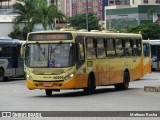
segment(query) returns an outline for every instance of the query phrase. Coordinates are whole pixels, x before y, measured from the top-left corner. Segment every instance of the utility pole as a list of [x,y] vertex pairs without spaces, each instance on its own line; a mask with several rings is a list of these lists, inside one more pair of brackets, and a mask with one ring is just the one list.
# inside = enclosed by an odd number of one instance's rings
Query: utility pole
[[86,28],[88,31],[88,0],[86,0]]
[[109,9],[109,30],[111,30],[112,19],[111,21],[112,18],[111,17],[111,9]]

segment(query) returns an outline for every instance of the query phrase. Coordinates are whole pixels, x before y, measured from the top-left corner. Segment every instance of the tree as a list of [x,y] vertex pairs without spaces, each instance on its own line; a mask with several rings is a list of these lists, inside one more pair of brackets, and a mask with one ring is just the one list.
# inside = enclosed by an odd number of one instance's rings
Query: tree
[[128,28],[126,31],[123,32],[133,33],[137,33],[141,32],[141,33],[143,37],[143,39],[160,39],[160,25],[158,24],[141,24],[141,25]]
[[13,13],[16,13],[18,15],[14,20],[15,24],[20,24],[18,23],[24,22],[25,26],[28,30],[28,32],[31,31],[32,27],[33,29],[32,17],[34,13],[36,5],[38,4],[38,0],[25,0],[24,3],[25,4],[19,3],[17,3],[13,5]]
[[38,5],[36,9],[33,16],[33,20],[31,21],[34,21],[35,24],[40,23],[41,23],[45,31],[46,29],[47,31],[47,27],[48,25],[51,29],[52,28],[54,23],[55,23],[56,18],[59,19],[63,19],[65,16],[59,11],[58,10],[56,6],[54,5],[49,5],[49,6],[45,3],[41,4]]
[[[16,13],[17,15],[17,16],[14,20],[15,24],[17,25],[22,22],[24,22],[25,25],[21,32],[21,37],[23,37],[23,39],[26,39],[27,34],[32,31],[35,24],[39,23],[43,25],[44,30],[46,30],[48,25],[51,26],[55,23],[55,19],[63,19],[65,16],[59,11],[58,11],[57,7],[53,5],[49,5],[48,7],[47,3],[43,0],[25,0],[24,3],[25,4],[19,3],[17,3],[13,5],[13,13]],[[16,30],[15,28],[14,31]],[[14,36],[13,33],[12,35]]]
[[21,39],[22,38],[21,33],[21,31],[18,25],[14,25],[13,28],[14,29],[8,36],[15,39]]
[[[87,27],[87,22],[88,22],[88,30],[99,30],[100,28],[98,23],[99,21],[97,17],[92,13],[83,13],[81,14],[77,14],[72,17],[68,18],[68,22],[70,25],[71,26],[76,29],[86,29]],[[86,22],[86,17],[88,17],[88,21],[87,20]]]

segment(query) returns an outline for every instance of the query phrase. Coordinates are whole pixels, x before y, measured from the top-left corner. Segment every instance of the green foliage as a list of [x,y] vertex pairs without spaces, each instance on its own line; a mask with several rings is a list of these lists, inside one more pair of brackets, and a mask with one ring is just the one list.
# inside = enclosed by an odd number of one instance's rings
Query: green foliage
[[47,27],[48,25],[51,29],[52,28],[54,23],[55,23],[55,19],[57,18],[62,19],[65,17],[62,13],[58,11],[57,7],[53,5],[49,5],[49,7],[45,2],[44,4],[40,4],[34,12],[33,18],[32,22],[33,20],[35,24],[38,23],[42,23],[42,25],[45,31],[46,29],[47,31]]
[[160,39],[160,25],[156,24],[141,24],[141,25],[128,28],[126,31],[122,31],[124,32],[133,33],[137,33],[141,32],[141,33],[143,37],[143,39]]
[[99,21],[96,16],[92,13],[84,13],[82,14],[77,14],[72,17],[68,18],[68,22],[70,25],[72,27],[76,29],[87,29],[87,23],[86,19],[88,16],[88,30],[96,30],[94,29],[99,30],[100,28],[98,24]]
[[[17,2],[17,3],[13,5],[13,13],[19,14],[18,15],[14,20],[15,24],[14,29],[9,35],[13,37],[11,38],[19,38],[21,35],[21,38],[26,39],[28,32],[31,32],[35,24],[39,23],[43,25],[44,30],[48,29],[47,28],[47,26],[51,26],[51,29],[54,23],[55,23],[55,19],[63,19],[65,17],[62,13],[58,11],[57,7],[53,5],[49,5],[49,7],[44,0],[25,0],[23,4]],[[16,26],[20,23],[23,22],[25,25],[23,29],[21,30]]]
[[14,29],[8,36],[14,39],[18,39],[25,40],[27,37],[28,30],[24,27],[21,31],[18,25],[14,25],[13,28]]

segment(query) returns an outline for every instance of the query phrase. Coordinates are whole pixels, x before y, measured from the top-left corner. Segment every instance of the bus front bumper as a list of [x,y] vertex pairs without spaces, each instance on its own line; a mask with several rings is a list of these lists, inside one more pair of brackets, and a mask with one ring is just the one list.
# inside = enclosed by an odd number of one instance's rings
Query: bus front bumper
[[56,90],[61,89],[73,89],[77,87],[76,77],[73,77],[73,78],[69,80],[59,81],[52,81],[48,82],[42,81],[35,81],[35,82],[28,79],[26,81],[28,89],[32,90],[33,89],[54,89],[52,90],[56,89],[54,90],[58,89]]

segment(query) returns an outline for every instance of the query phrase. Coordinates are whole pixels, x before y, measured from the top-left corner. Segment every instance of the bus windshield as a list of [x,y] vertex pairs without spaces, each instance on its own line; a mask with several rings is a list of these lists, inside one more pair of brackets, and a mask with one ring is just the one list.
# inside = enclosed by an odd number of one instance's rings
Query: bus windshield
[[74,44],[72,43],[63,43],[45,44],[37,43],[35,44],[29,44],[27,45],[28,49],[26,56],[26,65],[29,67],[35,67],[52,68],[60,68],[73,66],[75,64],[74,49]]

